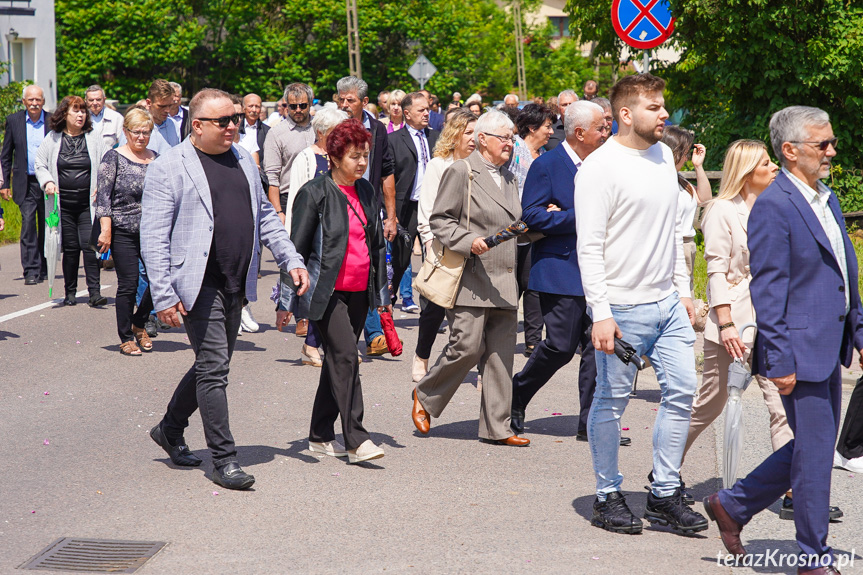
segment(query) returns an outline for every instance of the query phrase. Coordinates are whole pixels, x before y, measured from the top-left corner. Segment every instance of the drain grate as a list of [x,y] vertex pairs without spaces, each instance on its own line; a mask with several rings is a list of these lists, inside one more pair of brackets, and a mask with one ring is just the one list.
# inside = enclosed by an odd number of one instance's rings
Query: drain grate
[[65,538],[60,538],[18,568],[25,569],[109,573],[134,573],[148,560],[161,550],[168,543],[164,542],[155,542]]

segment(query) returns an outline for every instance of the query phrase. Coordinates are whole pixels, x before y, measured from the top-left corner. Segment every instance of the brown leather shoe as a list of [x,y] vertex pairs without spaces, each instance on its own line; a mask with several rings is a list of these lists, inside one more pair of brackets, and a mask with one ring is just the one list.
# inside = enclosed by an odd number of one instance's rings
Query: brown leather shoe
[[496,440],[495,442],[502,445],[524,447],[522,446],[527,446],[530,444],[530,440],[526,438],[521,437],[514,435],[508,438],[500,440]]
[[709,518],[717,523],[723,543],[727,550],[731,553],[738,556],[742,556],[746,555],[746,551],[743,546],[740,539],[740,535],[742,527],[729,516],[721,504],[717,493],[716,492],[703,500],[704,507]]
[[412,412],[412,419],[417,429],[423,434],[428,434],[430,429],[430,417],[421,404],[418,399],[416,389],[413,390],[413,400],[414,400]]
[[309,321],[308,319],[299,319],[296,324],[295,335],[298,337],[306,337],[308,333],[308,329]]

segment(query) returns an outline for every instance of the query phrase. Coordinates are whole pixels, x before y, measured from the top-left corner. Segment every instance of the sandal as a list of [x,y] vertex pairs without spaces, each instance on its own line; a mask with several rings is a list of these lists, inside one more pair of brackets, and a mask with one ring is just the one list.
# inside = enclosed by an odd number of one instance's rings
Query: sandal
[[133,326],[132,328],[133,334],[137,342],[137,344],[144,352],[148,352],[152,351],[152,342],[149,336],[144,328]]
[[120,354],[128,356],[141,356],[142,352],[141,351],[135,342],[130,340],[130,341],[123,342],[120,346]]

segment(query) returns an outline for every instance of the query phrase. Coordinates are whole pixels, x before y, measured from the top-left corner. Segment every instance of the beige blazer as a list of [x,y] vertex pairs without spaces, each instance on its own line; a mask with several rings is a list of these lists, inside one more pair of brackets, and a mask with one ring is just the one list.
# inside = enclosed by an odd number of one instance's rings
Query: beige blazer
[[[477,150],[464,161],[458,161],[444,171],[429,221],[432,233],[444,246],[468,258],[455,304],[459,306],[517,309],[518,294],[515,275],[516,257],[516,242],[511,240],[492,248],[482,256],[471,255],[471,245],[476,238],[484,238],[500,231],[521,218],[522,210],[515,176],[506,169],[502,169],[501,187],[497,185],[482,160]],[[469,230],[467,224],[468,182],[473,177]]]
[[[738,196],[730,200],[714,200],[708,207],[703,217],[701,226],[704,237],[708,279],[707,296],[710,309],[705,327],[705,339],[717,343],[721,343],[715,306],[730,304],[732,318],[738,329],[747,323],[755,322],[755,312],[749,292],[750,274],[747,227],[749,214],[749,209],[741,197]],[[754,330],[750,329],[740,336],[748,347],[752,346],[754,339]]]

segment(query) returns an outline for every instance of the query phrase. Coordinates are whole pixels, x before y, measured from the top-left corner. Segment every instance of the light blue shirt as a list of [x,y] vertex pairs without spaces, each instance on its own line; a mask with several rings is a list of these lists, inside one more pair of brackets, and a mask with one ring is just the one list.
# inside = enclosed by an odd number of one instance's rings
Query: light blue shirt
[[166,151],[179,144],[177,133],[174,128],[174,123],[167,118],[161,125],[155,125],[150,138],[147,148],[162,156]]
[[44,131],[45,113],[43,109],[39,120],[34,123],[30,118],[29,114],[25,113],[25,117],[27,149],[28,175],[35,175],[35,161],[39,147],[44,137]]
[[817,190],[811,188],[807,183],[802,181],[784,167],[783,172],[802,194],[818,219],[830,243],[835,258],[841,270],[844,282],[844,291],[846,307],[846,314],[850,311],[849,282],[843,233],[828,204],[831,193],[830,189],[821,181],[817,180]]
[[[371,133],[371,125],[367,113],[363,110],[363,124],[366,129]],[[363,175],[363,179],[369,181],[370,174],[371,162],[367,162],[367,167]],[[374,143],[372,140],[372,146]]]

